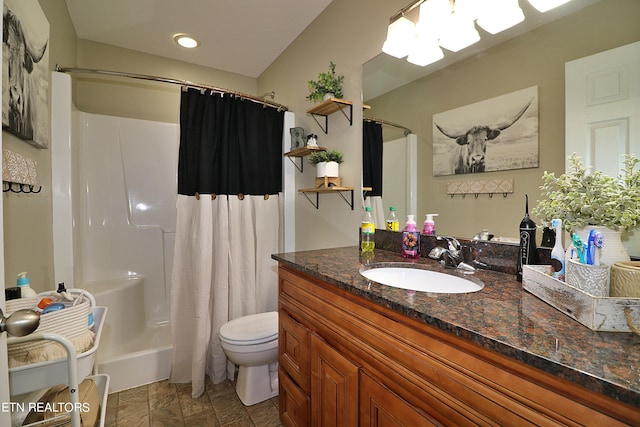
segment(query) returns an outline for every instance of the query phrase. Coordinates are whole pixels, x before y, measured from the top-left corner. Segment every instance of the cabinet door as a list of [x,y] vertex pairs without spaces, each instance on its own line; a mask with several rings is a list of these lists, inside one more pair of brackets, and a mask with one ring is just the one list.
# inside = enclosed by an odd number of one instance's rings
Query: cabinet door
[[309,416],[310,402],[309,398],[291,379],[284,370],[280,366],[279,371],[279,409],[280,419],[283,425],[287,427],[305,427],[309,425]]
[[283,368],[305,393],[309,394],[310,382],[309,353],[309,330],[288,315],[285,311],[281,310],[279,314],[279,366]]
[[347,359],[315,334],[311,334],[311,408],[312,426],[342,426],[349,427],[356,426],[358,422],[358,375],[359,367]]
[[381,427],[402,426],[440,426],[441,424],[423,412],[419,411],[387,388],[376,381],[364,372],[361,372],[360,379],[360,427],[373,426]]

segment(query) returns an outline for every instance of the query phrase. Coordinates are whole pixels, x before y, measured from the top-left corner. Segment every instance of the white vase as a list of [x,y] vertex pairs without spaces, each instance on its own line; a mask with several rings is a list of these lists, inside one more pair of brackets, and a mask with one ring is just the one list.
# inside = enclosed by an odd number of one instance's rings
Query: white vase
[[626,249],[622,243],[621,234],[623,233],[619,230],[615,230],[602,226],[586,226],[586,227],[576,230],[576,232],[581,238],[584,243],[588,243],[588,237],[591,230],[599,231],[603,236],[603,248],[599,250],[599,260],[601,264],[613,265],[615,262],[622,261],[629,261],[630,257]]
[[339,170],[339,164],[336,162],[330,161],[332,162],[320,162],[316,164],[316,177],[321,178],[326,177],[324,176],[331,177],[340,177]]
[[332,93],[327,93],[323,95],[323,101],[326,101],[334,97],[334,94]]
[[326,170],[327,162],[320,162],[316,164],[316,177],[321,178],[323,178],[325,175],[326,177]]
[[326,176],[331,177],[338,177],[340,176],[339,169],[339,163],[338,163],[334,161],[331,161],[326,163]]

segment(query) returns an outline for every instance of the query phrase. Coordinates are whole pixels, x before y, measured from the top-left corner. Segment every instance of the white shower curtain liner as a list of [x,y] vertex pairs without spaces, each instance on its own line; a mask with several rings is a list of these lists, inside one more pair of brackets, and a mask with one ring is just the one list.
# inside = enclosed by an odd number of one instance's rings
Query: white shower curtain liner
[[192,382],[192,397],[197,398],[205,391],[205,374],[216,384],[228,377],[227,360],[221,347],[219,337],[219,328],[228,321],[246,315],[277,310],[277,263],[271,259],[271,254],[279,252],[282,219],[281,208],[282,195],[260,196],[245,196],[242,201],[236,196],[218,195],[213,201],[209,195],[201,195],[199,199],[191,196],[177,195],[177,217],[171,300],[173,351],[170,382],[181,383]]

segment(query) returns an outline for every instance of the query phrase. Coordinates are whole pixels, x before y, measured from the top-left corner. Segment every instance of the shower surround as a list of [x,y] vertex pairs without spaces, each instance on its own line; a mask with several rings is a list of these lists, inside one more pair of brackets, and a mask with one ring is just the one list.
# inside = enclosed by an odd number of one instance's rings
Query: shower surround
[[[170,284],[175,232],[176,200],[176,178],[179,137],[179,125],[84,113],[74,109],[71,100],[71,77],[54,71],[52,81],[53,124],[52,129],[52,176],[54,220],[54,257],[56,281],[66,283],[68,287],[92,287],[95,282],[101,283],[99,292],[104,294],[111,283],[115,290],[109,300],[106,327],[114,330],[140,330],[139,335],[108,333],[109,339],[102,341],[98,355],[98,370],[111,376],[111,393],[169,377],[171,353],[169,315]],[[142,285],[135,289],[117,284],[136,277]],[[126,316],[122,307],[142,312],[145,316]],[[142,370],[132,379],[131,369]]]

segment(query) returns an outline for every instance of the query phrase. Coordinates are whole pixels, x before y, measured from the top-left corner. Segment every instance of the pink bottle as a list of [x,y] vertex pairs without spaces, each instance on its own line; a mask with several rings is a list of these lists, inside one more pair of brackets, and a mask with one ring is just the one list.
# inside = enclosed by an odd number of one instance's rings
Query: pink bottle
[[415,219],[415,215],[407,215],[407,221],[402,233],[402,248],[401,255],[405,258],[420,258],[420,232],[416,225]]

